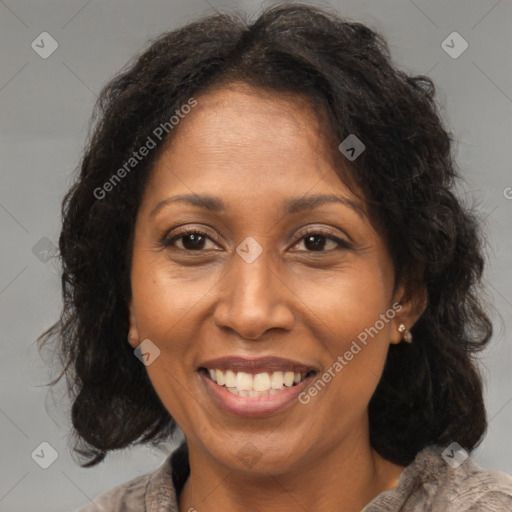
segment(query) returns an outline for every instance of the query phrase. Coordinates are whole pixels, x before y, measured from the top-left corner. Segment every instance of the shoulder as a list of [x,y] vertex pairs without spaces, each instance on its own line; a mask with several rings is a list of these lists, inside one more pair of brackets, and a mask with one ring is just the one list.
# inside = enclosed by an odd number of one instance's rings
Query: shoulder
[[424,510],[435,512],[493,512],[512,511],[512,477],[502,472],[482,468],[473,461],[464,450],[449,450],[439,446],[428,446],[418,453],[414,461],[404,469],[395,488],[382,493],[365,508],[365,512],[374,512],[388,510],[401,510],[405,512],[413,512]]
[[99,510],[107,512],[132,512],[144,510],[144,504],[146,492],[152,474],[147,474],[135,478],[110,490],[103,493],[95,498],[86,506],[75,512],[97,512]]
[[512,477],[502,472],[483,468],[476,464],[463,449],[447,449],[437,446],[432,446],[423,450],[417,458],[419,468],[423,469],[421,476],[423,487],[435,490],[435,495],[431,496],[433,510],[465,511],[494,512],[512,510]]
[[92,500],[89,504],[74,512],[140,512],[144,510],[151,510],[157,512],[165,510],[174,511],[174,488],[172,483],[171,468],[170,463],[172,453],[154,472],[139,476],[129,481],[111,489],[101,494]]

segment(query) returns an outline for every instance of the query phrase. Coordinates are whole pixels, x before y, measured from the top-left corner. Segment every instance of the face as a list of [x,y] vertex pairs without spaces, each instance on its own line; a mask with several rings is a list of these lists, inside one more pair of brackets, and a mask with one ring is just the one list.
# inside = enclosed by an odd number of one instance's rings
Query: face
[[[145,191],[136,220],[131,276],[130,335],[134,347],[148,338],[161,352],[146,369],[158,396],[186,436],[190,450],[227,468],[277,474],[298,468],[336,447],[368,439],[367,406],[380,377],[390,343],[400,342],[399,321],[411,325],[405,306],[399,311],[401,287],[393,294],[394,270],[385,243],[366,218],[364,205],[344,184],[333,167],[319,121],[310,106],[298,97],[287,97],[233,85],[196,97],[198,104],[181,122],[175,137],[159,157]],[[246,454],[258,463],[248,469]]]

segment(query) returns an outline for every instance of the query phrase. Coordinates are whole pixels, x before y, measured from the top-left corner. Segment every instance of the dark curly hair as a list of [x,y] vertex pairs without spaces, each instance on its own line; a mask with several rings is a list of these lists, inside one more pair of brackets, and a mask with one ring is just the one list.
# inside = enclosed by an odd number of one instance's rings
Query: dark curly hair
[[[482,303],[481,280],[484,262],[479,220],[473,209],[463,205],[454,192],[458,172],[452,158],[450,135],[443,127],[434,98],[434,86],[427,76],[411,76],[393,66],[385,40],[363,24],[344,19],[326,10],[302,5],[282,5],[265,10],[252,24],[235,12],[208,16],[159,37],[102,89],[93,116],[93,129],[82,160],[79,178],[65,196],[62,207],[63,225],[59,243],[62,266],[63,309],[59,321],[39,337],[40,350],[49,339],[56,341],[62,370],[52,385],[65,375],[72,400],[74,451],[86,459],[82,467],[97,465],[109,451],[140,443],[157,444],[171,437],[176,425],[154,390],[146,372],[127,342],[131,255],[135,219],[144,188],[162,144],[138,163],[137,167],[99,198],[97,192],[149,137],[155,128],[194,96],[234,80],[268,91],[297,94],[309,99],[323,117],[335,161],[342,159],[348,175],[344,177],[362,193],[373,222],[386,242],[394,264],[396,280],[405,279],[412,288],[424,287],[428,297],[426,309],[412,329],[414,343],[390,346],[384,372],[369,405],[370,443],[383,457],[403,465],[409,464],[420,450],[430,444],[446,445],[455,440],[469,452],[479,443],[487,427],[481,380],[474,357],[491,338],[492,325]],[[349,134],[355,134],[367,148],[354,162],[347,162],[337,147]]]

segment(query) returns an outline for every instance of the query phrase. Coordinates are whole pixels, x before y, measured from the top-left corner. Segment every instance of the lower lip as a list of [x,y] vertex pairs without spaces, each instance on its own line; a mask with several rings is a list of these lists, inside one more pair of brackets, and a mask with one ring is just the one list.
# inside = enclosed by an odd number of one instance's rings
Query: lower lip
[[309,384],[314,375],[309,376],[299,383],[276,394],[258,397],[243,397],[235,395],[213,381],[204,373],[198,372],[207,391],[213,400],[220,408],[229,413],[240,416],[252,417],[272,415],[282,411],[296,400],[298,396]]

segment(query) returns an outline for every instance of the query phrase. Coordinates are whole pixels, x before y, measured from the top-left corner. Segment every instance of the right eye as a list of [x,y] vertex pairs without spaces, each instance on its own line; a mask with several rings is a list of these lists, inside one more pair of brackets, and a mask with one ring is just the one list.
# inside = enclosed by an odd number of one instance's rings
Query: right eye
[[[214,241],[205,233],[197,230],[187,230],[176,233],[172,233],[163,240],[163,245],[166,247],[173,247],[182,250],[192,252],[200,252],[206,248],[204,247],[208,240],[212,242]],[[176,242],[180,241],[180,245],[176,246]]]

